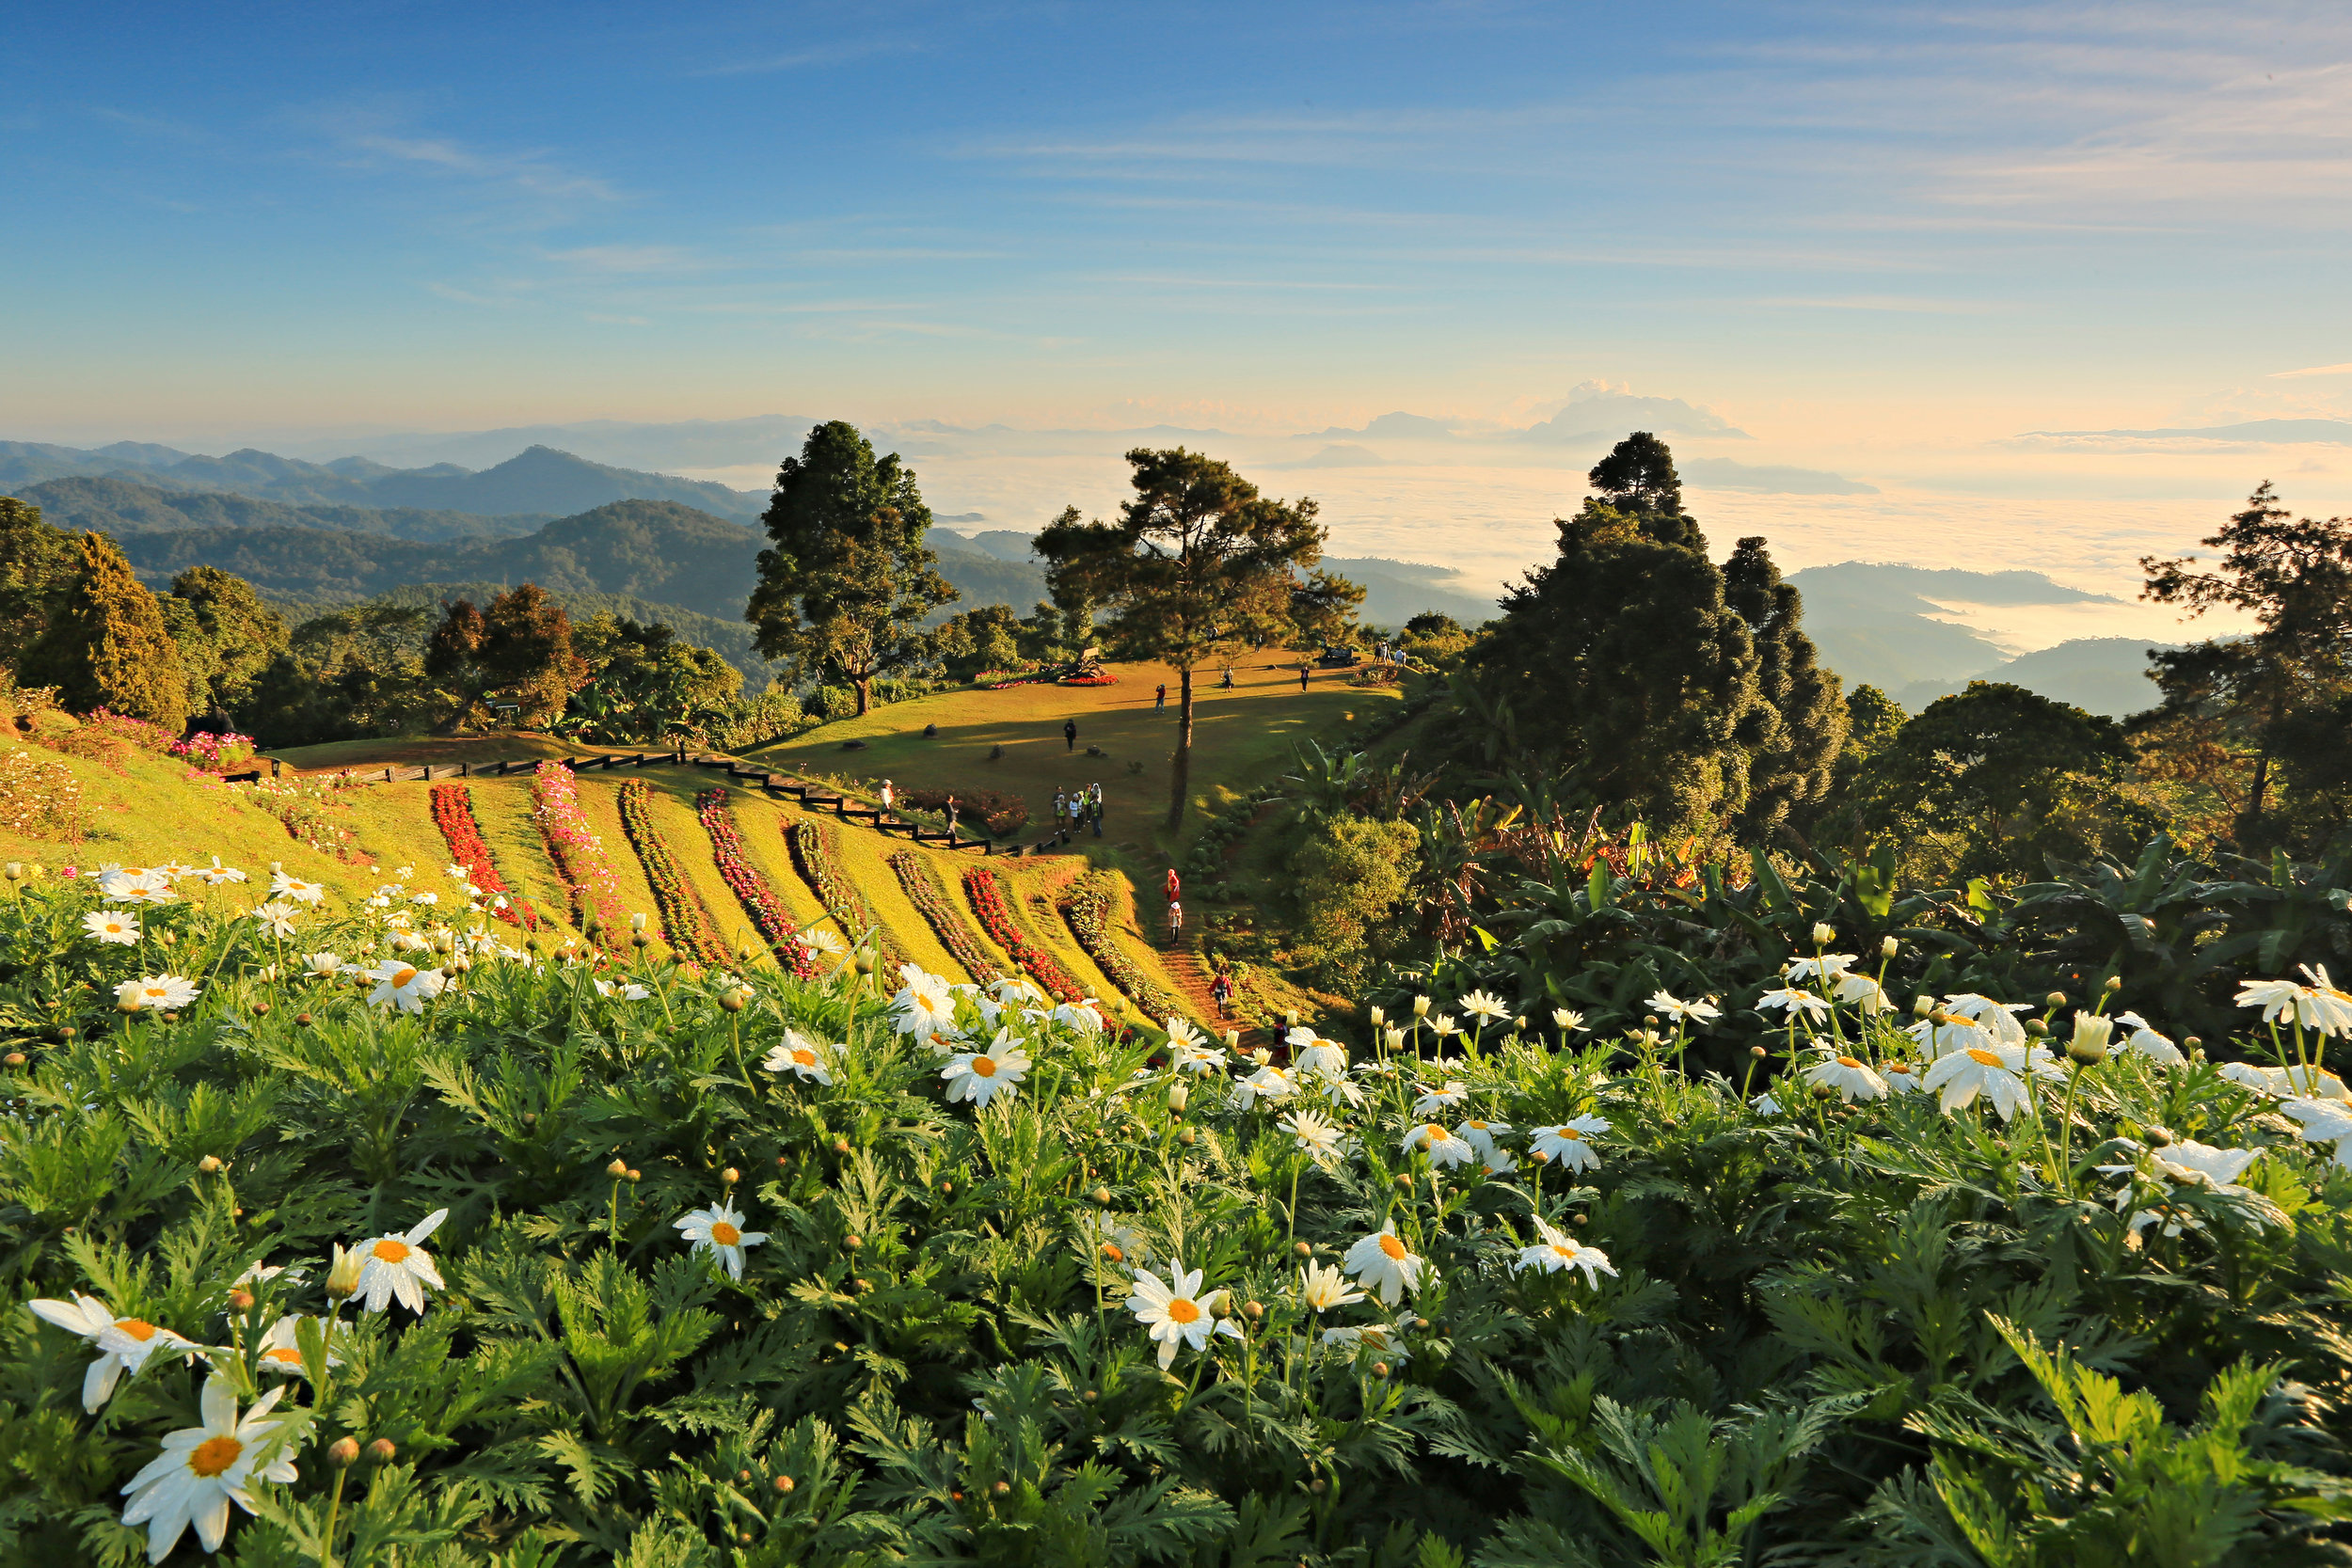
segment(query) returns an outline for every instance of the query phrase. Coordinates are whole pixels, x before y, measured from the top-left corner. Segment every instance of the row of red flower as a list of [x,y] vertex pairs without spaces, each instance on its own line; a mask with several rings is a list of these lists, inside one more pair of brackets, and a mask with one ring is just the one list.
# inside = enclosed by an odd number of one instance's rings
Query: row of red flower
[[857,941],[871,931],[878,961],[885,972],[892,973],[906,959],[881,927],[864,897],[840,871],[834,843],[834,833],[831,827],[803,818],[787,822],[785,832],[794,865],[838,924]]
[[900,849],[888,856],[888,863],[913,905],[925,918],[946,949],[976,981],[985,982],[998,975],[1000,967],[946,896],[924,856],[911,849]]
[[705,963],[717,964],[725,962],[730,952],[708,910],[677,865],[651,816],[651,791],[642,777],[625,780],[617,795],[622,824],[644,872],[660,911],[664,937],[676,953]]
[[1058,1000],[1077,1002],[1086,996],[1083,988],[1053,956],[1029,939],[1017,925],[1000,881],[991,866],[967,866],[962,878],[967,898],[986,932],[1044,990]]
[[[482,833],[472,806],[469,786],[459,782],[435,784],[430,791],[431,814],[454,862],[468,867],[469,880],[491,901],[490,913],[525,930],[535,930],[541,920],[529,902],[512,889],[496,867],[494,857]],[[501,905],[495,901],[501,895],[506,901]]]
[[1145,973],[1116,942],[1111,929],[1114,918],[1109,894],[1098,885],[1083,885],[1073,890],[1059,907],[1077,942],[1112,982],[1151,1019],[1166,1021],[1181,1011],[1182,1002]]
[[560,761],[548,760],[539,763],[532,785],[533,816],[569,900],[576,923],[596,925],[596,934],[602,944],[617,952],[625,946],[628,913],[621,902],[616,878],[606,858],[600,840],[589,828],[581,810],[572,768]]
[[710,842],[716,867],[764,940],[788,972],[805,979],[815,973],[813,955],[797,938],[798,927],[766,879],[750,865],[729,810],[729,792],[716,787],[696,797],[697,815]]

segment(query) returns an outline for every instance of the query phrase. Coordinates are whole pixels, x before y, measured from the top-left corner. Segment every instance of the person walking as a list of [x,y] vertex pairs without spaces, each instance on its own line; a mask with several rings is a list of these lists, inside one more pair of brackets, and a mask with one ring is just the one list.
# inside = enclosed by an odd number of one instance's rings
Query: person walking
[[1067,720],[1063,729],[1067,751],[1074,752],[1074,744],[1078,730],[1074,718]]
[[1057,841],[1066,841],[1064,827],[1066,816],[1066,791],[1057,788],[1053,803],[1051,836]]
[[956,835],[959,808],[956,797],[950,793],[945,803],[945,813],[948,835],[951,843]]
[[1230,973],[1220,970],[1215,976],[1209,989],[1220,1022],[1230,1015],[1230,1005],[1232,990]]
[[1300,688],[1302,691],[1308,690],[1310,667],[1302,662],[1299,673],[1300,678]]
[[1181,879],[1175,867],[1171,864],[1167,874],[1164,884],[1165,896],[1172,903],[1181,896]]
[[1103,787],[1099,781],[1092,784],[1090,795],[1090,813],[1094,837],[1103,838],[1104,809]]
[[1167,686],[1164,682],[1157,685],[1155,699],[1155,709],[1165,709],[1167,697]]
[[1171,898],[1168,905],[1168,919],[1170,944],[1181,942],[1183,931],[1183,911],[1180,900]]
[[882,783],[880,790],[881,804],[884,817],[895,819],[894,813],[895,791],[893,782],[886,777]]

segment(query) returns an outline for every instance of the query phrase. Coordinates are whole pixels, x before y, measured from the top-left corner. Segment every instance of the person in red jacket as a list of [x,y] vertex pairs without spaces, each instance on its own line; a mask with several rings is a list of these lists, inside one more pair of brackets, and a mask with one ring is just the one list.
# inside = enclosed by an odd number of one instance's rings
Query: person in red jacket
[[1164,885],[1165,895],[1171,902],[1179,899],[1181,895],[1181,880],[1176,869],[1171,865],[1168,871]]

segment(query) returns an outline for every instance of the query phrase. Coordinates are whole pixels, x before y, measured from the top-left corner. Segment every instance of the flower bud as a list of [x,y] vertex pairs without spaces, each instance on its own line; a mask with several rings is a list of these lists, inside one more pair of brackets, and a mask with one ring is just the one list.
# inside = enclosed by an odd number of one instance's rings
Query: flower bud
[[739,1169],[733,1166],[727,1166],[721,1172],[723,1183],[732,1185],[739,1181],[741,1178]]
[[845,1236],[843,1244],[847,1249],[854,1251],[862,1248],[864,1242],[862,1235],[855,1233],[850,1233]]
[[1752,1045],[1749,1051],[1750,1056],[1754,1059],[1762,1060],[1767,1054],[1765,1048],[1760,1045]]
[[640,949],[645,948],[651,944],[652,939],[642,931],[632,935],[630,941],[632,947]]
[[1936,1004],[1931,996],[1922,994],[1915,997],[1912,1009],[1915,1017],[1927,1018],[1936,1010]]
[[605,1171],[609,1176],[617,1180],[626,1178],[628,1170],[626,1162],[616,1157],[608,1164]]
[[7,879],[11,881],[21,880],[24,874],[23,864],[17,862],[8,862],[5,868]]
[[642,1179],[642,1173],[639,1169],[632,1167],[626,1171],[626,1179],[632,1183],[639,1182]]
[[1417,1019],[1426,1018],[1430,1009],[1430,998],[1425,995],[1415,995],[1412,1004],[1413,1016]]
[[648,916],[643,912],[632,912],[629,916],[629,926],[632,932],[643,933],[648,929],[649,923]]
[[1303,1258],[1311,1258],[1313,1249],[1311,1243],[1300,1240],[1294,1244],[1294,1250],[1296,1256]]
[[28,1059],[24,1052],[10,1052],[4,1058],[0,1058],[0,1062],[4,1062],[6,1066],[11,1069],[24,1067]]
[[389,1462],[396,1457],[397,1448],[389,1438],[378,1437],[367,1446],[367,1453],[372,1462],[380,1464]]
[[2111,975],[2106,980],[2104,988],[2107,991],[2112,992],[2122,989],[2122,983],[2120,975]]
[[2048,1025],[2040,1018],[2029,1018],[2024,1022],[2022,1027],[2027,1036],[2039,1038],[2048,1035]]
[[1111,1203],[1112,1195],[1107,1187],[1098,1186],[1090,1196],[1093,1202],[1099,1207],[1106,1207]]
[[216,1174],[225,1168],[223,1163],[217,1156],[209,1154],[198,1161],[198,1168],[207,1174]]
[[1167,1105],[1171,1112],[1180,1115],[1184,1112],[1188,1104],[1188,1086],[1180,1082],[1171,1085],[1167,1092]]
[[1375,1027],[1380,1026],[1386,1022],[1384,1008],[1376,1005],[1369,1007],[1368,1016],[1370,1024]]
[[1883,958],[1890,959],[1899,954],[1899,945],[1896,938],[1890,935],[1883,938],[1879,948]]
[[325,1286],[326,1292],[332,1301],[340,1302],[348,1298],[356,1292],[364,1264],[364,1258],[357,1251],[346,1252],[340,1244],[336,1244]]
[[2082,1066],[2095,1065],[2107,1057],[2114,1023],[2112,1019],[2090,1013],[2079,1012],[2074,1016],[2073,1033],[2066,1051],[2070,1059]]
[[857,954],[855,960],[855,970],[861,976],[870,976],[876,972],[877,964],[873,953],[862,951]]
[[266,1017],[271,1010],[270,1004],[258,1001],[252,1005],[252,1009],[256,1016]]
[[1413,1186],[1413,1179],[1409,1174],[1400,1173],[1393,1178],[1394,1184],[1399,1191],[1407,1192],[1411,1191]]
[[1192,1128],[1186,1127],[1178,1133],[1178,1141],[1183,1147],[1193,1147],[1197,1141],[1197,1134]]
[[1382,1037],[1385,1047],[1391,1051],[1401,1050],[1405,1040],[1405,1030],[1392,1024],[1385,1029]]
[[346,1435],[330,1445],[326,1450],[329,1463],[338,1468],[347,1468],[357,1463],[360,1450],[358,1443],[353,1437]]
[[1250,1053],[1250,1059],[1262,1067],[1269,1065],[1271,1061],[1271,1048],[1262,1047]]
[[1260,1302],[1250,1301],[1243,1308],[1243,1314],[1253,1323],[1262,1321],[1264,1315],[1264,1307]]
[[2066,994],[2062,991],[2053,990],[2044,997],[2045,1005],[2053,1008],[2064,1006],[2067,1000]]
[[307,1027],[312,1023],[312,1017],[308,1011],[296,1013],[294,1021],[298,1026]]
[[1836,939],[1834,927],[1826,923],[1816,923],[1812,928],[1811,934],[1812,940],[1817,946],[1827,946]]
[[1391,1370],[1388,1363],[1384,1361],[1377,1361],[1373,1364],[1371,1370],[1375,1377],[1385,1379],[1390,1376]]
[[1237,1028],[1229,1028],[1224,1033],[1224,1042],[1230,1049],[1238,1049],[1241,1031]]
[[782,1474],[774,1478],[773,1488],[779,1495],[787,1495],[795,1490],[796,1484],[794,1478],[787,1474]]
[[2151,1126],[2146,1129],[2144,1141],[2151,1147],[2159,1148],[2169,1147],[2174,1140],[2169,1130],[2160,1126]]
[[832,1145],[834,1154],[845,1156],[851,1152],[851,1147],[849,1141],[843,1137],[836,1137]]
[[240,1288],[231,1291],[228,1298],[229,1305],[233,1310],[242,1311],[250,1309],[255,1305],[256,1297],[249,1291]]

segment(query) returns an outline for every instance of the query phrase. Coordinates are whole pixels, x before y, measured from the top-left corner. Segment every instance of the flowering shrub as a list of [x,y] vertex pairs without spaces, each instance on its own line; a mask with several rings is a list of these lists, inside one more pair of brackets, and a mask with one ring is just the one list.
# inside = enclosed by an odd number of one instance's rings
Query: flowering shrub
[[1132,959],[1114,938],[1115,916],[1112,895],[1098,883],[1076,884],[1058,906],[1079,944],[1116,987],[1151,1019],[1165,1020],[1179,1015],[1184,1004]]
[[528,931],[537,929],[541,919],[527,900],[516,893],[498,869],[492,851],[481,833],[468,784],[453,782],[434,784],[429,793],[432,815],[454,863],[466,866],[469,882],[488,900],[492,916]]
[[580,809],[574,774],[568,765],[549,759],[537,765],[532,786],[533,816],[570,906],[573,921],[616,953],[625,947],[628,914],[621,902],[617,882],[597,835],[591,832]]
[[278,818],[290,835],[312,848],[329,852],[339,849],[352,838],[354,832],[338,818],[350,811],[350,802],[342,797],[348,791],[362,786],[363,781],[348,769],[334,773],[270,778],[227,785]]
[[[1959,993],[1899,1014],[1840,954],[1786,965],[1746,1084],[1677,1071],[1677,1047],[1715,1004],[1655,993],[1659,1027],[1585,1043],[1572,1016],[1519,1026],[1498,996],[1452,992],[1352,1050],[1301,1030],[1293,1068],[1237,1063],[1180,1029],[1153,1069],[1085,1009],[914,973],[887,998],[847,971],[818,982],[646,963],[619,984],[380,893],[357,911],[281,877],[299,967],[237,886],[181,866],[119,867],[0,899],[0,973],[56,976],[0,1006],[0,1522],[8,1562],[418,1563],[451,1568],[600,1563],[856,1568],[893,1562],[1387,1565],[2318,1563],[2342,1555],[2352,1359],[2341,1308],[2352,1223],[2352,1102],[2319,1057],[2352,1035],[2352,997],[2317,972],[2240,990],[2250,1062],[2224,1066],[2094,1002],[2021,1009]],[[128,910],[144,928],[130,942],[82,935]]]
[[25,836],[79,843],[86,830],[79,786],[71,768],[62,762],[39,756],[19,747],[0,752],[0,827]]
[[993,869],[983,864],[965,868],[962,878],[967,899],[988,935],[1053,997],[1067,1002],[1079,1002],[1087,993],[1074,977],[1048,952],[1030,940],[1019,927]]
[[1002,970],[945,894],[926,858],[913,849],[898,849],[886,859],[905,893],[955,960],[976,980],[996,979]]
[[697,815],[711,844],[715,865],[763,939],[787,972],[804,979],[816,974],[816,954],[799,937],[799,928],[767,881],[749,863],[729,811],[729,793],[724,788],[714,788],[696,796]]
[[678,868],[650,814],[650,790],[643,779],[629,778],[622,784],[617,796],[623,827],[634,848],[659,906],[663,937],[673,947],[704,963],[723,963],[730,953],[707,907]]
[[232,733],[199,732],[169,744],[168,754],[185,760],[192,766],[211,772],[224,772],[241,769],[254,758],[258,745],[252,736]]
[[101,707],[92,711],[82,720],[83,726],[118,737],[135,748],[159,754],[171,754],[178,740],[171,732],[149,721]]
[[784,830],[794,865],[839,926],[861,946],[870,946],[882,968],[892,970],[906,960],[874,915],[866,899],[841,873],[835,850],[836,832],[831,827],[803,817],[787,821]]
[[1067,687],[1106,687],[1118,684],[1117,677],[1106,673],[1061,677],[1057,684]]

